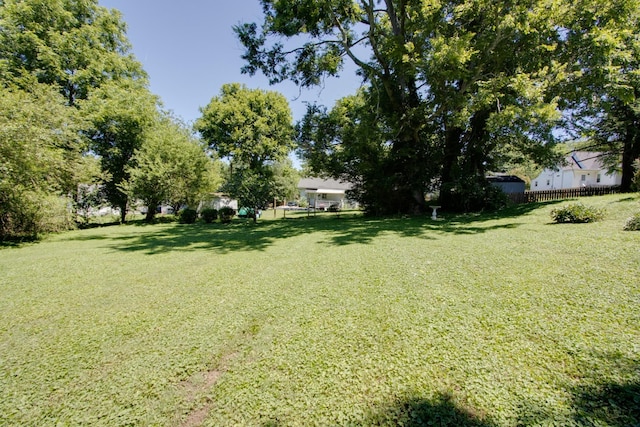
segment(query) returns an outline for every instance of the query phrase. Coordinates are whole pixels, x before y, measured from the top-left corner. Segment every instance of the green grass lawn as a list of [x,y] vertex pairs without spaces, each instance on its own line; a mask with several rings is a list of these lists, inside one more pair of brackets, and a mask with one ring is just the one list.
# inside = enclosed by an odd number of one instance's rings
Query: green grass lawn
[[0,249],[0,426],[86,425],[91,426],[320,426],[415,425],[488,426],[545,425],[624,426],[640,424],[640,232],[622,231],[625,220],[640,209],[640,196],[615,195],[580,200],[587,205],[607,208],[604,221],[587,224],[552,224],[549,213],[559,203],[520,206],[497,215],[452,215],[440,211],[441,222],[425,218],[369,219],[350,214],[311,216],[297,214],[273,220],[273,211],[266,212],[256,225],[239,219],[230,224],[136,224],[89,229],[52,236],[42,242]]

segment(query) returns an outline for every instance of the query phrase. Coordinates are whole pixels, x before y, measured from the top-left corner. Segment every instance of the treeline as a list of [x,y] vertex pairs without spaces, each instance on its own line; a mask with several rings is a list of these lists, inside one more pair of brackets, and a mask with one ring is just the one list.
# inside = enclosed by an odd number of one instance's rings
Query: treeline
[[210,193],[221,190],[227,192],[247,206],[264,207],[270,200],[294,197],[298,175],[287,156],[293,147],[293,124],[287,99],[275,92],[249,89],[236,84],[226,85],[203,111],[197,127],[204,140],[191,127],[164,109],[158,97],[150,92],[147,75],[132,53],[121,13],[99,6],[98,0],[0,0],[0,188],[0,240],[30,238],[49,232],[71,228],[78,222],[87,221],[97,207],[110,206],[119,211],[121,223],[134,203],[146,206],[146,220],[153,220],[159,205],[170,204],[176,212],[183,207],[195,208]]
[[0,164],[0,239],[34,237],[44,233],[72,227],[94,207],[106,204],[118,209],[123,222],[132,200],[141,200],[147,207],[147,218],[152,218],[159,203],[168,203],[175,206],[194,204],[204,194],[220,186],[220,164],[207,155],[206,148],[189,127],[163,109],[159,99],[150,92],[147,77],[141,65],[132,54],[120,12],[98,6],[98,0],[7,0],[0,2]]
[[345,61],[353,62],[363,80],[362,90],[341,100],[330,110],[313,104],[296,129],[300,150],[312,170],[355,183],[353,195],[368,211],[382,213],[425,211],[425,194],[439,194],[439,204],[450,210],[474,210],[486,208],[499,199],[485,178],[489,172],[503,172],[531,162],[543,167],[557,164],[563,154],[555,148],[563,140],[583,140],[591,150],[609,152],[612,168],[622,164],[622,191],[629,191],[635,170],[634,160],[640,157],[640,83],[638,65],[640,56],[640,0],[450,0],[446,1],[400,0],[361,1],[353,0],[261,0],[266,17],[262,23],[247,23],[234,28],[245,49],[246,73],[262,72],[274,82],[289,80],[306,87],[322,85],[325,78],[339,75]]

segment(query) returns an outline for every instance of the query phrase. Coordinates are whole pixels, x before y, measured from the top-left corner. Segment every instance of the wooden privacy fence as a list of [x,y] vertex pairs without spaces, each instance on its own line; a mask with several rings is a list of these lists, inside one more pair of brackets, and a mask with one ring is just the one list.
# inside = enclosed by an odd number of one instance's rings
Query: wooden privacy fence
[[596,196],[600,195],[615,194],[620,192],[620,186],[600,186],[598,187],[585,187],[555,190],[533,191],[526,191],[523,193],[509,193],[508,195],[514,203],[527,203],[547,201],[580,197]]

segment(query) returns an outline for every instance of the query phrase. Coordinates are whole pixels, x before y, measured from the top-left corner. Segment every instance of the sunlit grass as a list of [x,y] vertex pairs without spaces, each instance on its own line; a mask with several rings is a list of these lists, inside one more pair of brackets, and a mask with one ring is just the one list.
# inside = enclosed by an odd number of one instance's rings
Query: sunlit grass
[[286,222],[267,210],[257,224],[240,219],[230,224],[170,224],[113,226],[56,235],[41,243],[0,250],[0,391],[0,425],[279,425],[452,425],[499,426],[526,425],[633,425],[640,422],[640,376],[640,233],[623,231],[625,220],[640,209],[640,198],[618,195],[583,199],[584,204],[607,209],[604,221],[590,224],[552,224],[549,213],[555,204],[520,207],[498,215],[453,215],[441,212],[441,222],[428,218],[369,219],[350,213],[313,216],[293,213]]

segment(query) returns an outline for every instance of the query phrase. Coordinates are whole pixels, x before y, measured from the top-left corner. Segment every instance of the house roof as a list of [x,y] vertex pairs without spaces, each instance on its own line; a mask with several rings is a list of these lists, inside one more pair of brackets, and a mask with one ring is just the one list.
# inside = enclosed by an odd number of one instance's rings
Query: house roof
[[571,170],[576,168],[586,170],[600,170],[605,169],[602,163],[600,158],[604,153],[596,152],[577,151],[571,153],[566,159],[567,165],[563,166],[563,170]]
[[486,179],[490,182],[511,183],[524,183],[524,180],[523,180],[517,176],[513,175],[491,175],[493,176],[488,176]]
[[[321,192],[330,193],[334,193],[343,192],[352,188],[352,183],[344,182],[332,179],[312,178],[301,178],[298,184],[298,188],[303,190]],[[317,191],[319,190],[328,190],[326,191]]]

